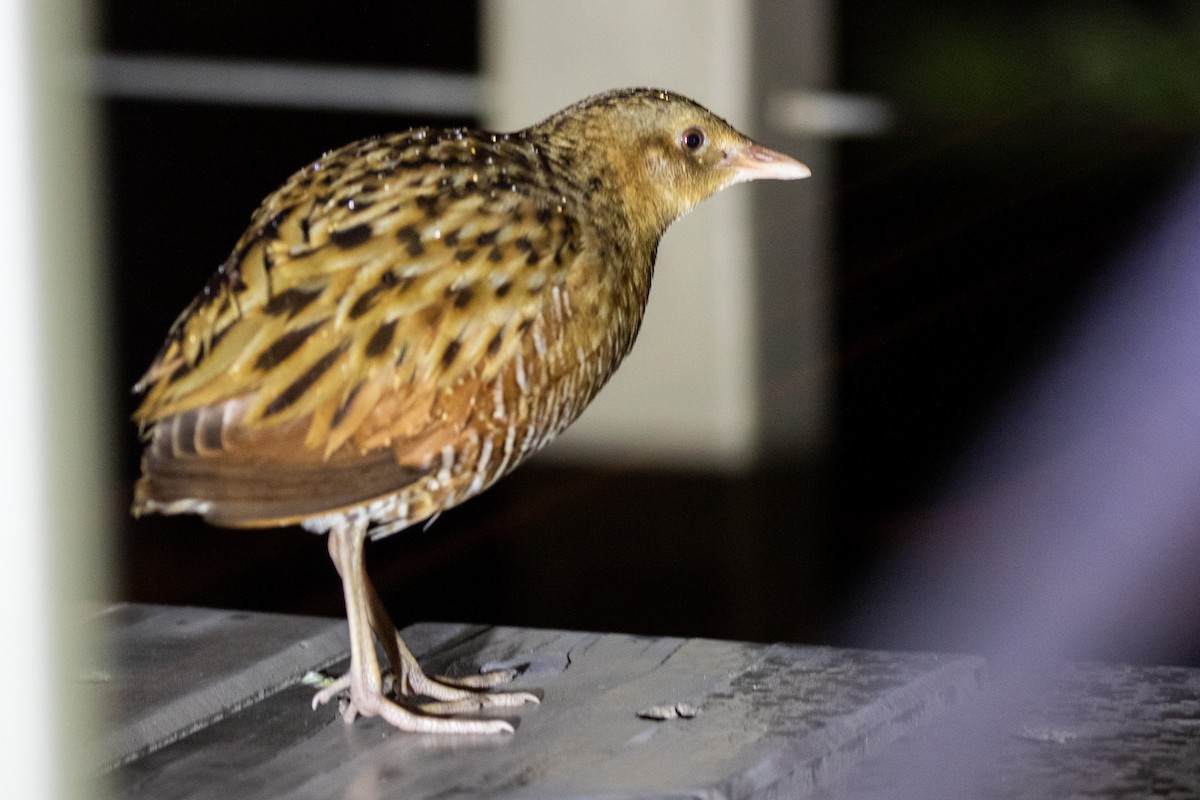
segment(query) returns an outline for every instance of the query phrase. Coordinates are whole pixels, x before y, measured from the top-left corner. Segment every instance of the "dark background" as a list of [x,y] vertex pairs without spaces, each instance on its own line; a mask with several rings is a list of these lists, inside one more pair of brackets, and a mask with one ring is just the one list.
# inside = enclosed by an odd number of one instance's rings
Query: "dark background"
[[[837,149],[833,380],[835,418],[825,456],[776,460],[738,474],[531,463],[478,499],[441,516],[435,525],[384,539],[369,548],[371,571],[398,623],[435,619],[646,633],[868,645],[852,623],[880,563],[904,546],[910,520],[927,512],[955,463],[1003,402],[1012,385],[1041,361],[1115,253],[1136,236],[1195,151],[1200,126],[1200,20],[1195,3],[1052,2],[1040,4],[849,0],[838,7],[838,89],[883,97],[899,111],[898,124],[883,136],[843,140]],[[295,169],[324,150],[364,136],[423,123],[470,124],[475,121],[110,99],[102,103],[104,175],[115,317],[119,410],[126,420],[134,405],[128,390],[155,353],[169,325],[232,246],[259,200]],[[472,2],[327,4],[303,0],[109,1],[100,3],[101,51],[477,71],[478,12]],[[118,522],[118,599],[341,615],[340,587],[321,539],[299,531],[220,531],[190,517],[131,520],[126,513],[137,473],[138,443],[132,424],[123,438],[113,512]],[[1188,642],[1149,655],[1159,661],[1200,661]],[[957,641],[889,641],[882,645],[955,648]]]

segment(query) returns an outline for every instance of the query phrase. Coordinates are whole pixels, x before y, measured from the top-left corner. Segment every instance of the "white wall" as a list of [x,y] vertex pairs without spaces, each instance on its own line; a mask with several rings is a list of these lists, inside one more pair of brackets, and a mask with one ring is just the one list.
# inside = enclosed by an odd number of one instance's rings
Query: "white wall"
[[[579,422],[547,452],[553,457],[607,457],[672,465],[725,466],[743,464],[754,454],[756,422],[753,264],[748,220],[749,187],[741,186],[721,193],[675,224],[663,239],[647,316],[634,352]],[[680,92],[697,100],[748,133],[750,103],[749,6],[745,0],[607,0],[603,3],[568,0],[485,0],[483,26],[485,125],[498,131],[522,128],[589,94],[621,86],[651,86]]]

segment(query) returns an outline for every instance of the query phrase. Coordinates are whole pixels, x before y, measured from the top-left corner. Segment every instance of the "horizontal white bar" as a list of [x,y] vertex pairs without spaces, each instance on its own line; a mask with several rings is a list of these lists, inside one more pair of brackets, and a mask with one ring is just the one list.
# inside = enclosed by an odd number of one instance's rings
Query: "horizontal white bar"
[[768,110],[770,123],[782,132],[798,135],[813,135],[827,137],[866,136],[878,135],[885,132],[893,125],[894,115],[889,104],[879,98],[831,92],[795,91],[779,91],[770,96]]
[[293,63],[221,60],[134,55],[98,54],[93,61],[93,90],[100,96],[331,110],[345,110],[454,116],[475,116],[480,110],[480,81],[476,76],[420,70],[308,65]]

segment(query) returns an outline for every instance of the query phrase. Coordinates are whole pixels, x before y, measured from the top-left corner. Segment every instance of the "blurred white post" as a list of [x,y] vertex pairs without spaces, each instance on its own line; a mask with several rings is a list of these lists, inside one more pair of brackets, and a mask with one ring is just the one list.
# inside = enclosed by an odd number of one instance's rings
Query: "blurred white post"
[[82,0],[10,0],[0,5],[0,148],[0,240],[4,248],[3,282],[0,286],[0,372],[3,376],[4,444],[0,493],[5,548],[0,563],[0,604],[4,612],[5,658],[0,659],[0,685],[5,686],[5,711],[0,717],[0,766],[6,798],[90,797],[101,793],[89,759],[95,688],[82,685],[83,649],[91,645],[90,632],[78,630],[79,600],[95,598],[102,583],[101,520],[105,517],[103,451],[109,409],[101,402],[100,377],[106,366],[99,283],[90,233],[93,228],[88,151],[92,129],[84,98],[82,35],[85,16]]
[[[742,465],[755,456],[758,421],[754,271],[750,213],[750,187],[740,186],[720,193],[673,226],[662,243],[648,312],[636,348],[607,388],[551,453],[619,458],[623,460],[703,467]],[[483,32],[486,125],[503,131],[524,127],[589,94],[623,86],[648,86],[682,92],[752,135],[751,97],[750,10],[748,0],[612,0],[602,3],[555,0],[485,0]]]
[[55,784],[51,768],[53,748],[49,710],[51,696],[48,594],[49,576],[45,516],[44,465],[38,434],[43,427],[38,366],[34,214],[27,200],[35,185],[32,150],[30,70],[24,3],[10,2],[0,6],[0,101],[9,112],[0,116],[0,150],[4,155],[7,190],[0,194],[0,241],[5,241],[7,277],[0,298],[0,366],[5,376],[6,440],[0,489],[5,521],[5,555],[0,560],[0,606],[4,608],[6,644],[10,657],[0,660],[0,683],[15,689],[0,720],[0,769],[26,797],[50,797]]

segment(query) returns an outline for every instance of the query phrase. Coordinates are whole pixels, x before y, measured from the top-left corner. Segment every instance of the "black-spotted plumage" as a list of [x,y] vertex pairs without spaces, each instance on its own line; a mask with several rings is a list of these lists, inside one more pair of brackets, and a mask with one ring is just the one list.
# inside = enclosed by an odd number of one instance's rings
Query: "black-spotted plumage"
[[244,527],[300,523],[314,531],[331,531],[331,552],[343,578],[356,650],[351,688],[356,708],[410,729],[495,730],[498,726],[414,715],[379,694],[367,622],[385,644],[395,668],[411,668],[401,691],[495,703],[430,684],[409,661],[361,567],[361,544],[368,525],[376,535],[399,530],[477,494],[556,436],[577,417],[631,348],[644,312],[659,238],[673,220],[719,188],[745,179],[804,177],[803,165],[754,144],[696,103],[666,92],[638,88],[591,97],[524,131],[510,134],[423,128],[353,143],[327,154],[295,174],[260,206],[232,253],[173,327],[162,350],[136,388],[144,397],[135,417],[149,435],[134,512],[197,513],[217,524]]

